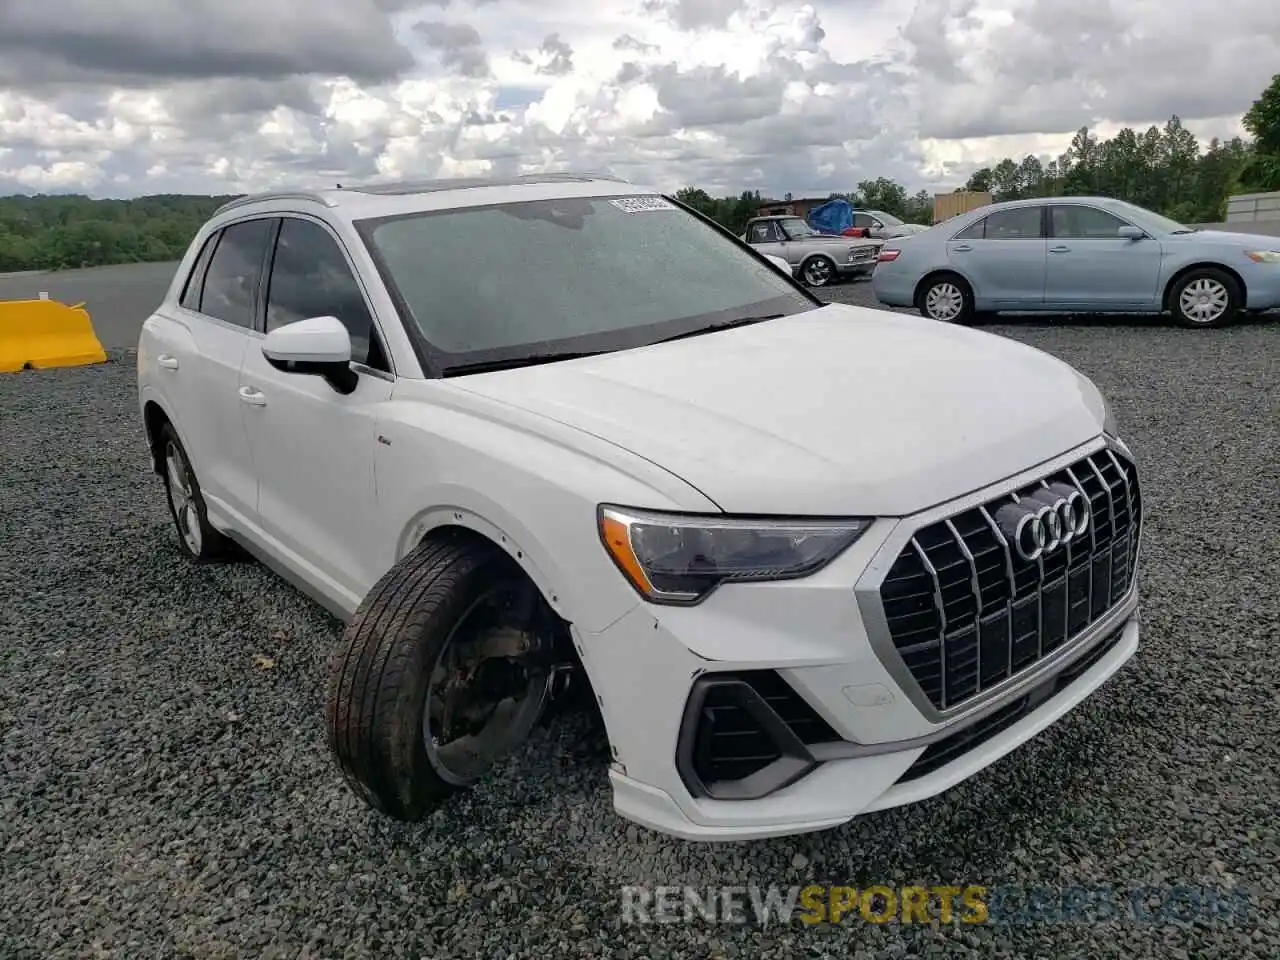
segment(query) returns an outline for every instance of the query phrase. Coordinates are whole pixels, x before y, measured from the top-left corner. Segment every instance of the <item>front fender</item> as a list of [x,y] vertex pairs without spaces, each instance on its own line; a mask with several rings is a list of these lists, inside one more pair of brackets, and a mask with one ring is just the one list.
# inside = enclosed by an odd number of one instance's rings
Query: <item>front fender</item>
[[378,426],[375,471],[381,516],[391,525],[380,539],[390,547],[384,560],[386,569],[395,564],[431,530],[450,525],[474,530],[500,545],[525,569],[559,616],[592,632],[602,630],[633,608],[640,598],[615,567],[600,541],[596,509],[601,502],[624,503],[638,508],[719,512],[715,504],[679,479],[618,448],[561,425],[513,409],[499,422],[490,409],[464,410],[438,403],[394,403]]
[[401,531],[396,547],[397,562],[410,552],[432,531],[446,527],[460,527],[476,532],[502,547],[525,571],[557,614],[572,623],[583,605],[566,586],[571,580],[570,574],[543,545],[537,534],[508,510],[481,492],[452,483],[445,483],[423,492],[423,502],[435,505],[425,506],[410,518]]

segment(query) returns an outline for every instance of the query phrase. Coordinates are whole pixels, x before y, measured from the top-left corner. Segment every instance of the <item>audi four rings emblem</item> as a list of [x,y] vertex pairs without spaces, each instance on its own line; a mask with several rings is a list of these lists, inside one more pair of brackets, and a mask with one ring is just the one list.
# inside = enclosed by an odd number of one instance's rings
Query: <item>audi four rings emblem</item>
[[1038,490],[1015,503],[1006,504],[997,511],[995,518],[997,524],[1020,558],[1028,562],[1033,562],[1075,540],[1088,531],[1091,520],[1090,504],[1081,491],[1064,483],[1057,483]]

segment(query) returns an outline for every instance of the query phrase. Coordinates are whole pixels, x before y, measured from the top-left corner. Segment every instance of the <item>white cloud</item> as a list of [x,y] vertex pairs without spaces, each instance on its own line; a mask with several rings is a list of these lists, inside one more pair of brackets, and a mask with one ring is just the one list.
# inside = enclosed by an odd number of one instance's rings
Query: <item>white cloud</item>
[[1057,155],[1084,123],[1105,134],[1121,125],[1162,123],[1175,111],[1201,136],[1237,134],[1239,117],[1267,83],[1280,55],[1274,0],[1217,0],[1209,39],[1187,53],[1187,24],[1203,22],[1203,5],[1192,0],[827,0],[596,0],[307,0],[124,0],[114,5],[78,0],[9,0],[0,7],[0,191],[74,190],[119,196],[162,191],[226,193],[290,184],[573,168],[604,169],[665,188],[696,184],[713,191],[824,192],[883,175],[915,188],[955,184],[974,167],[1009,155]]

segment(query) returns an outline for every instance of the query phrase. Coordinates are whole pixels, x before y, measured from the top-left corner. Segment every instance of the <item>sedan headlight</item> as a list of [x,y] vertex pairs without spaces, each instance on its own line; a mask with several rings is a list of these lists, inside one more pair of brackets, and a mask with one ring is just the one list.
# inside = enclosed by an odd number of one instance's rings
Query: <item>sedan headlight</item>
[[655,603],[688,605],[698,602],[722,583],[792,579],[815,573],[857,540],[873,521],[869,519],[811,520],[770,520],[656,513],[603,504],[599,510],[599,531],[606,550],[625,577],[642,596]]
[[1245,255],[1256,263],[1263,263],[1280,264],[1280,251],[1270,250],[1261,250],[1257,251],[1246,251]]

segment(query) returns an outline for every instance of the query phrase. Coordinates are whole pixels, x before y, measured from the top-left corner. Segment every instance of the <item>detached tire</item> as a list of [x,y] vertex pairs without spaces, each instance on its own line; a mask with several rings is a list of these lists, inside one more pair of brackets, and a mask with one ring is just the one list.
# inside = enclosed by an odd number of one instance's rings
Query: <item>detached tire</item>
[[1244,304],[1244,296],[1236,280],[1228,273],[1220,269],[1207,267],[1193,270],[1178,279],[1170,291],[1169,308],[1176,322],[1184,327],[1199,328],[1215,328],[1228,325],[1236,319]]
[[159,441],[160,463],[170,515],[174,523],[180,549],[192,561],[200,564],[232,559],[238,555],[235,544],[209,524],[201,488],[186,452],[172,425],[166,422],[160,430]]
[[[460,533],[428,538],[375,584],[344,633],[343,649],[332,663],[327,710],[328,742],[348,785],[371,807],[397,820],[416,822],[455,792],[470,787],[528,736],[545,704],[547,685],[540,641],[511,624],[494,626],[471,641],[464,632],[476,617],[489,617],[488,598],[536,596],[536,591],[506,553],[488,541]],[[464,743],[460,756],[475,760],[474,769],[449,765],[442,753],[454,745],[428,740],[431,722],[427,707],[442,674],[452,681],[446,660],[459,651],[518,648],[523,638],[530,643],[532,666],[525,695],[504,715],[495,710],[490,721],[499,725],[481,749]]]

